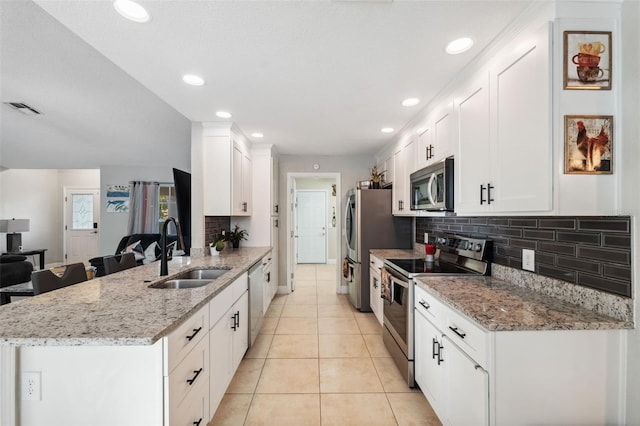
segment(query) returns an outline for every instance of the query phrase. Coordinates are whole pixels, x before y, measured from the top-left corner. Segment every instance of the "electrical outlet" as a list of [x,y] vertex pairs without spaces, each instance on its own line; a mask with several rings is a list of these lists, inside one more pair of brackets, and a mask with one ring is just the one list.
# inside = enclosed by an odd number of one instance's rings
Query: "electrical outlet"
[[535,272],[535,251],[533,250],[527,249],[523,249],[522,252],[522,269],[530,271]]
[[22,375],[22,400],[26,400],[37,401],[41,400],[41,372],[23,372]]
[[427,244],[428,244],[428,233],[424,233],[424,243]]

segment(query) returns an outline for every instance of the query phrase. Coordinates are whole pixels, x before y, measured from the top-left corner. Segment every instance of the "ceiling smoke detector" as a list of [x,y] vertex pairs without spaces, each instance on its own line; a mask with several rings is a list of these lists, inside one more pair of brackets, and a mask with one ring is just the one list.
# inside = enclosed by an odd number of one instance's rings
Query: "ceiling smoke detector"
[[4,102],[8,105],[14,109],[26,115],[41,115],[41,113],[35,109],[28,105],[24,103],[14,102]]

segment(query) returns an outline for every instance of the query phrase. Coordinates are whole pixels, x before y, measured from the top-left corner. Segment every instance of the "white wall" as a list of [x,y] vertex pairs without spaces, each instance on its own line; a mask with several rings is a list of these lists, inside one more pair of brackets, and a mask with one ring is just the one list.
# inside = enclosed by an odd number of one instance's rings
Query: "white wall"
[[[22,234],[23,248],[46,248],[45,263],[63,262],[63,207],[64,187],[79,187],[99,188],[99,170],[49,170],[9,169],[0,172],[0,218],[21,218],[30,219],[30,231]],[[4,233],[0,237],[0,250],[6,251],[6,237]]]
[[[621,177],[621,201],[622,213],[633,216],[633,252],[637,254],[640,247],[640,234],[638,230],[638,219],[640,215],[640,150],[638,146],[640,139],[640,56],[639,48],[640,32],[638,25],[640,21],[640,2],[634,1],[624,1],[622,12],[622,78],[621,83],[624,88],[621,95],[622,107],[622,123],[621,134],[619,139],[622,152]],[[640,425],[640,361],[640,330],[637,328],[628,332],[628,349],[626,355],[627,369],[626,425]],[[640,258],[636,255],[632,266],[633,272],[633,296],[635,300],[635,315],[637,327],[640,310],[640,302],[638,297],[640,273]]]
[[[104,255],[114,254],[120,240],[127,234],[128,214],[124,213],[115,213],[106,211],[106,186],[111,185],[128,184],[128,182],[137,180],[144,181],[156,181],[160,183],[169,183],[173,182],[173,174],[172,167],[130,167],[106,166],[101,168],[100,172],[101,192],[101,219],[100,248],[99,252]],[[173,167],[189,172],[188,164],[177,164]]]
[[[280,287],[286,283],[287,263],[287,247],[288,243],[287,232],[291,221],[290,214],[291,210],[287,203],[288,173],[340,173],[340,183],[336,200],[337,204],[338,221],[337,228],[340,241],[338,245],[337,262],[341,261],[342,254],[346,249],[342,240],[344,225],[340,222],[346,201],[346,195],[349,189],[354,188],[359,180],[368,180],[369,170],[375,163],[373,156],[301,156],[281,155],[279,163],[280,167],[279,182],[279,204],[281,208],[279,234],[280,250],[279,265]],[[320,165],[318,170],[313,169],[314,164]]]

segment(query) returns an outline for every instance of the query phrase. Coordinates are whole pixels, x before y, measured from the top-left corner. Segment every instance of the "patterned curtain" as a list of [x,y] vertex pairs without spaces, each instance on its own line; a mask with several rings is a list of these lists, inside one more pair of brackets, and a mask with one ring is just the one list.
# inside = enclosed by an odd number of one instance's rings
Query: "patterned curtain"
[[158,233],[158,220],[159,216],[158,205],[158,194],[159,182],[131,181],[130,199],[128,229],[128,235],[143,233]]

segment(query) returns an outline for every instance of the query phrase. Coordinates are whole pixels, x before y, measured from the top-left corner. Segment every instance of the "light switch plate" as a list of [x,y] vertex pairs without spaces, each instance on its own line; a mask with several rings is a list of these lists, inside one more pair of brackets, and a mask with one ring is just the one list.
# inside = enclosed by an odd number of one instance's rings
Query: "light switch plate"
[[523,249],[522,252],[522,269],[530,271],[535,272],[535,251],[533,250],[527,249]]
[[428,244],[428,233],[424,233],[424,243],[427,244]]

